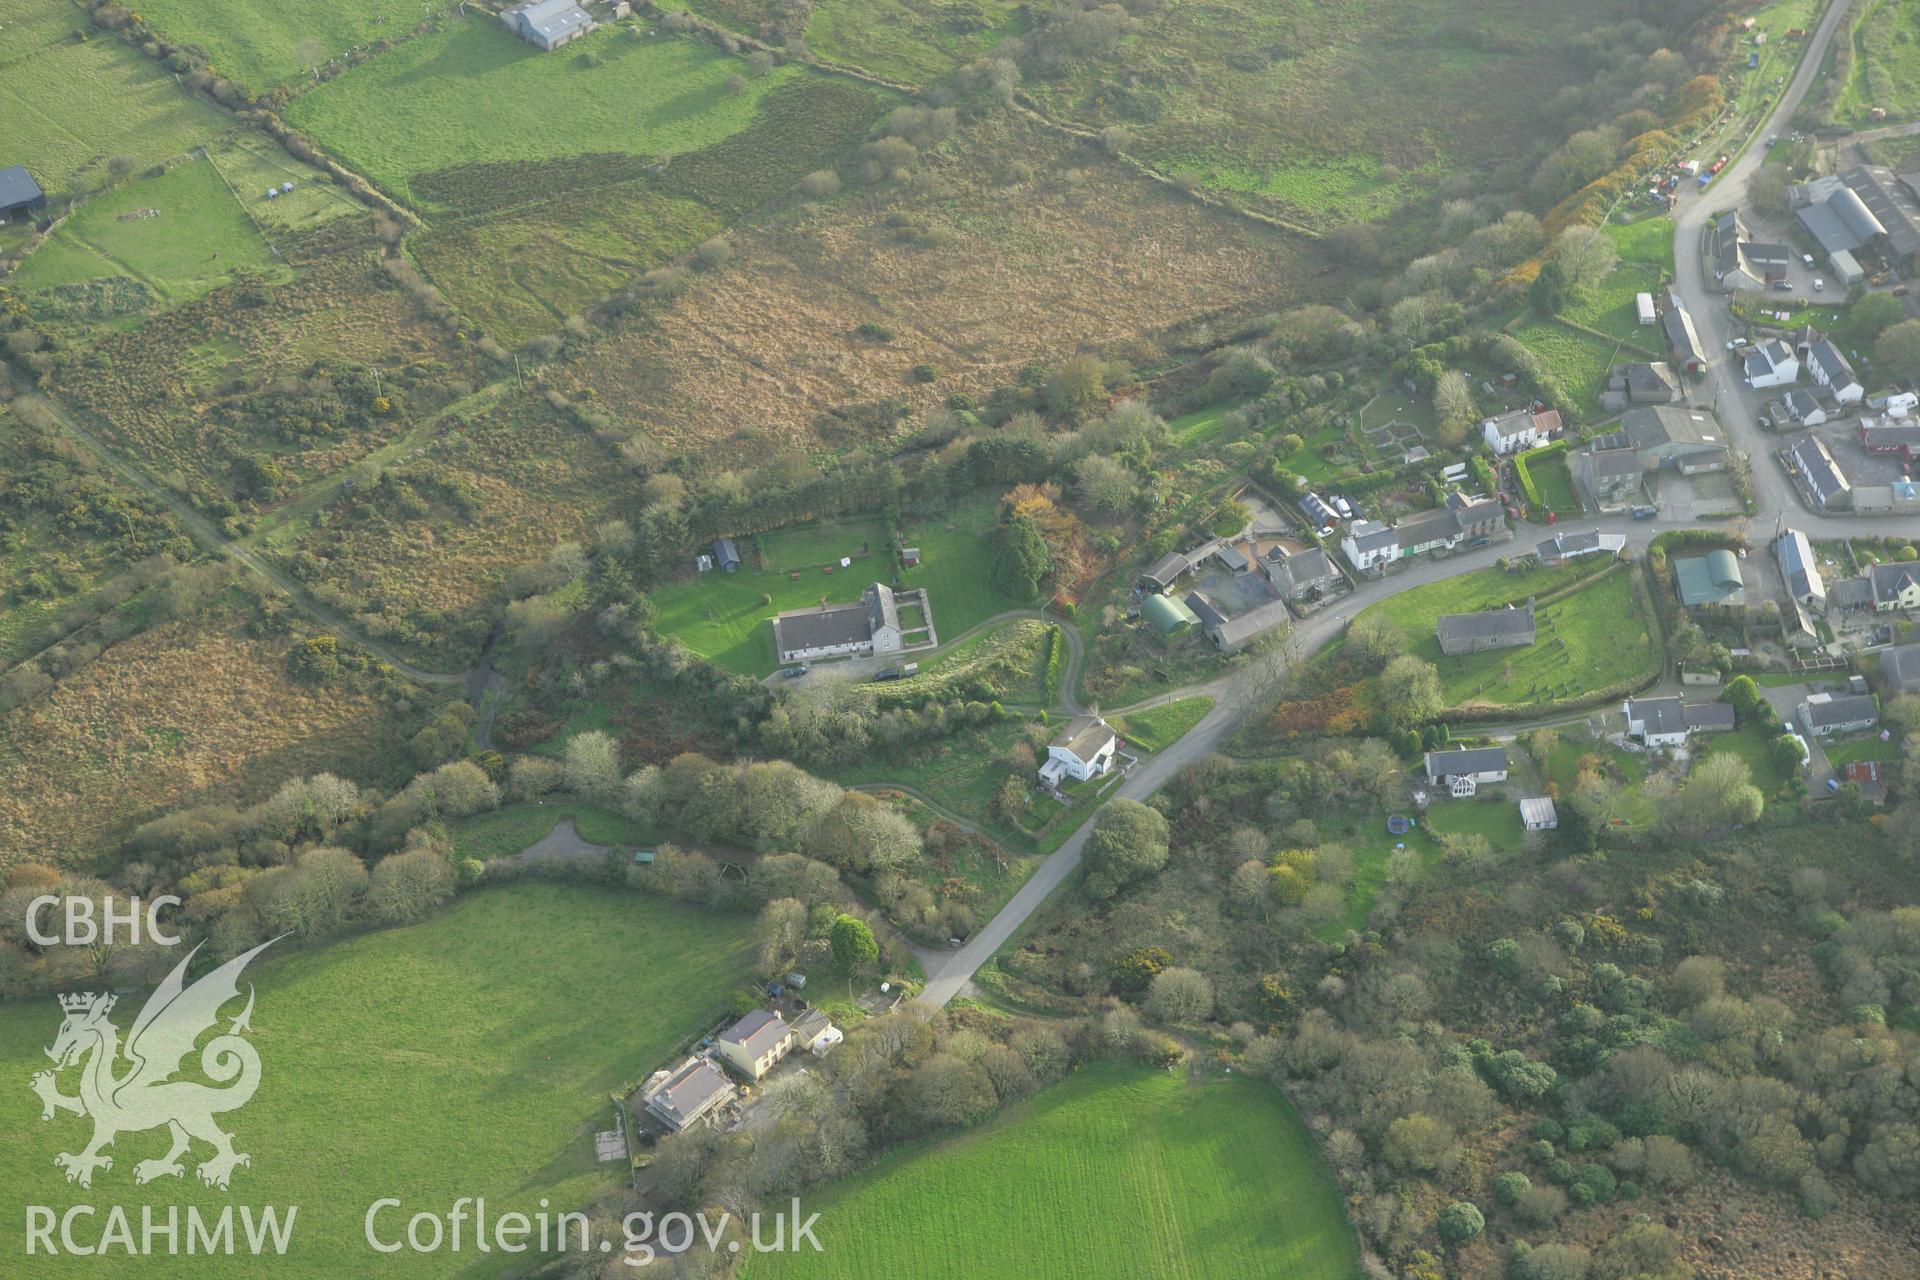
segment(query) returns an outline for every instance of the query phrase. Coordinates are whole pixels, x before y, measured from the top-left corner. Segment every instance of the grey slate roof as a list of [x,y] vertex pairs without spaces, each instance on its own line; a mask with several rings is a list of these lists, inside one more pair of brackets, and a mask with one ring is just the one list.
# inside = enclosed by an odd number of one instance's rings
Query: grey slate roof
[[1508,770],[1508,753],[1505,748],[1490,747],[1445,750],[1427,753],[1424,760],[1429,777],[1463,776],[1489,772],[1504,772]]
[[1272,572],[1275,577],[1283,580],[1291,587],[1297,589],[1313,583],[1321,582],[1337,575],[1333,562],[1324,549],[1317,547],[1288,557],[1272,565]]
[[1349,528],[1349,534],[1358,549],[1364,552],[1392,546],[1399,540],[1394,529],[1369,521],[1357,521]]
[[1855,380],[1852,365],[1830,340],[1822,339],[1809,347],[1808,364],[1817,369],[1824,380],[1835,385],[1842,385]]
[[1536,628],[1533,610],[1531,605],[1523,609],[1498,609],[1470,613],[1442,615],[1436,619],[1436,634],[1444,651],[1449,643],[1477,640],[1494,640],[1520,644],[1533,642]]
[[1820,411],[1820,405],[1813,395],[1805,389],[1796,387],[1788,391],[1785,398],[1792,416],[1798,421],[1803,421],[1813,413]]
[[1823,441],[1809,434],[1792,447],[1792,455],[1806,483],[1816,499],[1824,508],[1850,492],[1851,486]]
[[1912,564],[1889,562],[1874,565],[1869,568],[1868,575],[1871,585],[1875,602],[1895,600],[1908,583],[1920,583],[1920,574],[1916,574],[1916,566]]
[[1703,363],[1705,356],[1696,329],[1689,314],[1677,302],[1669,307],[1662,317],[1663,328],[1670,346],[1679,357]]
[[1831,606],[1842,608],[1872,606],[1874,599],[1871,578],[1861,576],[1838,580],[1829,587],[1828,601]]
[[1455,537],[1460,531],[1460,521],[1455,512],[1443,506],[1416,513],[1405,518],[1393,529],[1402,548],[1409,548],[1433,541]]
[[646,1104],[677,1126],[683,1126],[690,1118],[698,1115],[715,1100],[716,1095],[731,1096],[735,1088],[722,1072],[706,1059],[693,1059],[685,1063],[657,1088],[645,1096]]
[[1170,551],[1141,574],[1143,579],[1163,588],[1169,585],[1188,570],[1191,566],[1185,554]]
[[1292,618],[1283,600],[1270,600],[1232,618],[1219,625],[1215,633],[1218,644],[1225,649],[1231,649],[1271,628],[1288,624]]
[[568,34],[590,24],[591,19],[574,0],[530,0],[530,2],[515,7],[512,12],[526,27],[537,31],[551,41],[559,40]]
[[764,1009],[755,1009],[719,1035],[720,1042],[740,1046],[748,1055],[756,1059],[773,1049],[790,1034],[790,1028],[778,1014]]
[[715,563],[724,569],[728,564],[737,567],[741,564],[741,558],[732,539],[724,538],[718,538],[713,545]]
[[1730,730],[1736,726],[1736,715],[1733,707],[1725,703],[1706,703],[1702,704],[1688,704],[1684,709],[1685,723],[1690,730]]
[[1620,426],[1639,449],[1659,448],[1670,444],[1682,446],[1703,446],[1725,450],[1726,439],[1715,417],[1709,411],[1688,409],[1674,406],[1648,406],[1630,411],[1621,418]]
[[1066,750],[1084,762],[1093,761],[1117,735],[1099,716],[1083,714],[1072,719],[1058,736],[1053,739],[1049,746]]
[[1819,729],[1855,724],[1871,724],[1877,720],[1877,706],[1871,694],[1847,694],[1835,695],[1817,694],[1809,697],[1805,703],[1805,717],[1810,728]]
[[864,599],[858,602],[786,612],[775,617],[777,645],[783,651],[823,648],[864,642],[873,636],[869,603]]
[[1627,705],[1627,715],[1630,722],[1644,721],[1644,734],[1649,736],[1685,732],[1688,728],[1683,700],[1676,696],[1630,700]]
[[1204,596],[1197,591],[1191,591],[1185,598],[1186,603],[1199,619],[1202,626],[1207,627],[1219,626],[1227,620],[1227,615]]
[[23,165],[16,165],[0,170],[0,209],[4,209],[29,204],[44,198],[44,192]]
[[1920,690],[1920,644],[1906,644],[1892,647],[1882,652],[1880,659],[1881,673],[1886,680],[1900,690],[1909,692]]
[[1791,595],[1796,599],[1804,599],[1810,596],[1825,598],[1826,592],[1811,545],[1804,532],[1789,528],[1775,543],[1774,550]]

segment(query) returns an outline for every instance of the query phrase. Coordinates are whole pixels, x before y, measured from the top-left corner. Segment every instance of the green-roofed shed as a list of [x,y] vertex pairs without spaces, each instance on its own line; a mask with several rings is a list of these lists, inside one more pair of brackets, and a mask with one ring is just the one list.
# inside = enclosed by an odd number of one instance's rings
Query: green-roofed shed
[[1705,605],[1742,603],[1744,599],[1744,580],[1737,556],[1728,549],[1715,549],[1706,555],[1674,560],[1673,566],[1677,592],[1682,603],[1690,607]]
[[1146,596],[1141,606],[1143,614],[1162,637],[1181,634],[1199,624],[1199,619],[1192,609],[1183,602],[1171,597],[1157,594]]

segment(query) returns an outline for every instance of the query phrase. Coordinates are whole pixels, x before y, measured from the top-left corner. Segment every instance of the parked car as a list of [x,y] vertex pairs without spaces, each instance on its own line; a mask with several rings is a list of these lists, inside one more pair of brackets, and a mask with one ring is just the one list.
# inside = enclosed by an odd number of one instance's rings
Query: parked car
[[802,677],[808,673],[809,667],[805,664],[797,664],[786,668],[782,671],[783,676],[790,679]]
[[879,671],[871,678],[876,682],[890,681],[902,678],[903,673],[900,668],[890,667]]
[[1813,281],[1813,289],[1816,291],[1824,291],[1824,280],[1821,278],[1815,278]]
[[1653,519],[1658,515],[1658,506],[1644,505],[1632,508],[1631,515],[1633,519],[1641,521]]
[[[1786,292],[1791,292],[1793,287],[1790,281],[1782,280],[1773,283],[1772,287],[1775,291]],[[1820,283],[1817,279],[1815,285],[1816,290],[1821,287]]]
[[1814,266],[1814,257],[1810,254],[1803,254],[1803,263],[1806,267],[1810,268]]

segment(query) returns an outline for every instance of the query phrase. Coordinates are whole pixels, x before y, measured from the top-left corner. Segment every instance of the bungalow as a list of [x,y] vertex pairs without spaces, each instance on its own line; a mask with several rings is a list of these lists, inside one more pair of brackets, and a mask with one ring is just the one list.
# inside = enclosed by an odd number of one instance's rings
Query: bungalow
[[1825,442],[1809,434],[1794,444],[1789,453],[1799,483],[1813,505],[1824,511],[1847,510],[1852,506],[1851,482],[1843,474]]
[[1907,693],[1920,693],[1920,644],[1905,644],[1891,647],[1883,651],[1880,657],[1880,670],[1883,678],[1893,691]]
[[1452,656],[1533,645],[1536,637],[1536,626],[1533,606],[1530,602],[1524,609],[1509,608],[1462,614],[1441,615],[1436,621],[1436,635],[1443,654]]
[[1553,830],[1557,828],[1557,813],[1554,802],[1550,797],[1529,797],[1519,800],[1519,807],[1524,829],[1528,831]]
[[1455,749],[1425,753],[1424,759],[1426,774],[1431,785],[1447,785],[1450,794],[1456,797],[1467,797],[1475,794],[1479,785],[1507,781],[1509,766],[1508,753],[1504,747]]
[[737,1090],[730,1080],[706,1058],[690,1057],[676,1069],[656,1071],[641,1091],[641,1100],[647,1112],[674,1131],[684,1130],[737,1097]]
[[1638,737],[1649,747],[1683,746],[1689,735],[1684,702],[1678,695],[1626,701],[1623,705],[1629,735]]
[[1798,705],[1801,722],[1813,736],[1822,737],[1868,729],[1878,722],[1877,704],[1871,694],[1836,694],[1822,692],[1811,694]]
[[1774,550],[1791,598],[1798,602],[1824,608],[1827,594],[1825,585],[1817,566],[1817,560],[1805,532],[1789,528],[1775,541]]
[[1792,350],[1776,337],[1748,350],[1743,357],[1743,374],[1748,385],[1755,389],[1789,386],[1797,381],[1799,374],[1799,360]]
[[1625,546],[1627,537],[1621,534],[1602,534],[1595,530],[1577,533],[1561,533],[1536,545],[1534,555],[1544,565],[1554,565],[1591,555],[1618,556]]
[[810,1052],[816,1056],[823,1056],[844,1039],[843,1034],[820,1009],[809,1007],[792,1023],[794,1048]]
[[716,1041],[718,1052],[727,1063],[750,1081],[759,1081],[789,1052],[794,1042],[793,1030],[777,1012],[759,1009],[751,1012],[720,1034]]
[[[869,656],[902,651],[904,641],[896,592],[878,581],[867,588],[858,602],[783,612],[774,619],[775,643],[782,662],[791,663],[832,656]],[[925,606],[924,589],[905,593]]]
[[1064,778],[1085,782],[1111,770],[1117,750],[1118,736],[1101,717],[1085,714],[1073,718],[1048,746],[1048,756],[1039,769],[1040,781],[1050,787],[1057,787]]
[[1830,340],[1822,339],[1810,345],[1807,355],[1808,366],[1818,384],[1829,389],[1840,404],[1859,403],[1864,398],[1864,388],[1857,378],[1849,361]]
[[1876,611],[1885,612],[1920,609],[1920,575],[1915,564],[1894,562],[1871,565],[1868,575],[1872,588],[1872,598]]

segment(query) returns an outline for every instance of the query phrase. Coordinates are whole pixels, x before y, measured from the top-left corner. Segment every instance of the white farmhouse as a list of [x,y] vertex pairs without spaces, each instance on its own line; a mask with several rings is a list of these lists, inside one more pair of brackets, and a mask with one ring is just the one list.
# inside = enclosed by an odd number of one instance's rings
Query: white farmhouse
[[1775,337],[1748,351],[1743,360],[1745,377],[1749,387],[1760,389],[1794,385],[1799,375],[1799,361],[1792,348]]
[[1864,398],[1864,389],[1848,360],[1830,340],[1823,339],[1812,344],[1808,351],[1807,362],[1816,382],[1829,389],[1840,404],[1858,403]]
[[1048,746],[1048,757],[1039,770],[1040,780],[1049,787],[1057,787],[1064,778],[1085,782],[1111,770],[1117,749],[1118,736],[1102,718],[1092,715],[1075,716]]

